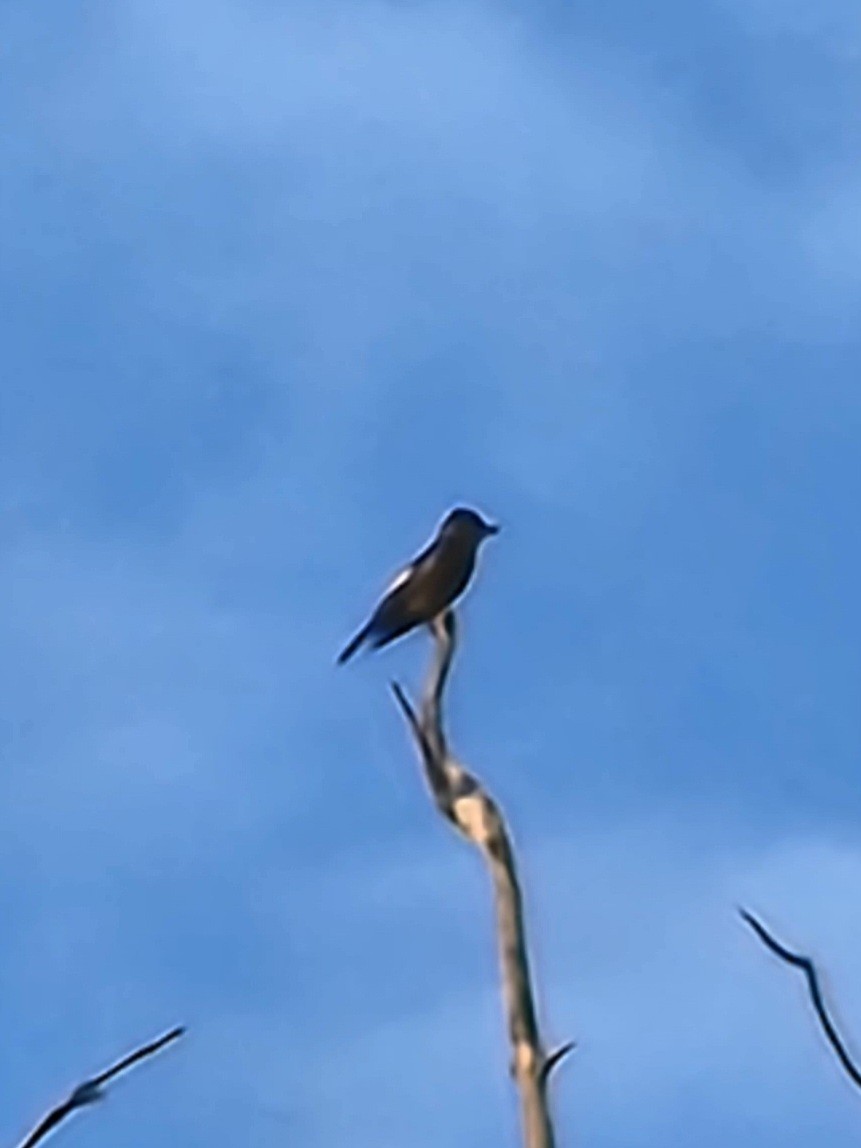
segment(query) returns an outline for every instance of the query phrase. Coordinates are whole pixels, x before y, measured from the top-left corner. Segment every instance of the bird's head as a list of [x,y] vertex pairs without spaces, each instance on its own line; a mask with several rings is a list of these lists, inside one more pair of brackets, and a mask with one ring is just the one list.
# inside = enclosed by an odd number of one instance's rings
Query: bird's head
[[472,540],[477,545],[486,538],[498,533],[500,529],[499,525],[485,521],[477,512],[469,508],[458,507],[449,512],[441,525],[441,534],[448,535],[455,535]]

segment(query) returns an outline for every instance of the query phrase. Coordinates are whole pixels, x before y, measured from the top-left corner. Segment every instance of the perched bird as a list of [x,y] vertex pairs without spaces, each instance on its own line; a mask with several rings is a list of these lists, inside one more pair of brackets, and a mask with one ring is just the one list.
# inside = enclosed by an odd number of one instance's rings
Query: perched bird
[[499,532],[499,526],[486,522],[474,510],[460,507],[451,511],[443,521],[436,535],[426,548],[394,579],[368,621],[350,641],[338,656],[338,664],[344,664],[366,641],[374,650],[384,646],[416,627],[429,622],[455,601],[466,588],[474,569],[478,548],[483,540]]

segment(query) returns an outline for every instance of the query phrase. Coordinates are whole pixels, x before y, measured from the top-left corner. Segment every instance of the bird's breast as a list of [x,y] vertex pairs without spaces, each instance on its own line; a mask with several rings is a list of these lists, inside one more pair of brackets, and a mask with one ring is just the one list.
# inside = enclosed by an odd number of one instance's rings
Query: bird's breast
[[422,614],[434,616],[442,611],[460,595],[468,583],[474,562],[472,555],[454,554],[444,552],[434,556],[428,565],[423,577],[416,579],[416,604]]

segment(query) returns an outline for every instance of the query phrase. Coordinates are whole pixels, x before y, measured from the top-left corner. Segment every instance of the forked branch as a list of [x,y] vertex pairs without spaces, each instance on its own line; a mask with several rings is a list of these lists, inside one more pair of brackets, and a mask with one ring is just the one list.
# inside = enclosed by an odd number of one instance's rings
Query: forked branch
[[852,1059],[830,1016],[824,1000],[816,968],[811,958],[793,952],[780,943],[755,916],[744,909],[739,909],[740,916],[765,946],[780,959],[791,966],[801,969],[804,975],[813,1007],[821,1028],[845,1073],[857,1088],[861,1088],[861,1072]]
[[19,1148],[33,1148],[43,1140],[76,1110],[91,1105],[104,1097],[106,1084],[139,1062],[154,1055],[183,1035],[185,1028],[176,1027],[153,1041],[138,1048],[97,1075],[84,1081],[75,1088],[67,1099],[47,1113],[21,1143]]
[[518,1087],[526,1148],[553,1148],[554,1138],[546,1091],[550,1073],[575,1045],[570,1041],[548,1055],[541,1040],[533,991],[525,929],[522,894],[510,835],[500,808],[479,780],[450,755],[443,725],[443,698],[456,646],[455,614],[450,610],[432,623],[434,650],[418,716],[400,686],[394,683],[392,689],[411,729],[422,760],[427,784],[438,809],[483,855],[493,883],[503,994],[512,1054],[512,1072]]

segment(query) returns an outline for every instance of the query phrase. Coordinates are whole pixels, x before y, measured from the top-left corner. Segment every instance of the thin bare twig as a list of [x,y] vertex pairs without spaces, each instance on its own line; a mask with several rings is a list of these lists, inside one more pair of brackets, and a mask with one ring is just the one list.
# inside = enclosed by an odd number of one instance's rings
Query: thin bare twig
[[787,964],[802,970],[806,980],[809,993],[820,1026],[827,1040],[845,1073],[857,1088],[861,1088],[861,1072],[852,1059],[829,1014],[825,1004],[816,967],[810,958],[793,952],[780,943],[754,915],[743,909],[739,909],[740,916],[767,948]]
[[455,614],[450,610],[430,624],[435,640],[433,657],[423,691],[419,717],[398,684],[392,686],[419,749],[428,785],[438,808],[482,854],[488,866],[493,884],[503,992],[512,1056],[512,1072],[518,1087],[526,1148],[553,1148],[554,1137],[547,1096],[547,1086],[551,1071],[574,1046],[570,1042],[548,1055],[541,1040],[531,979],[521,890],[511,837],[501,810],[481,782],[450,755],[443,725],[443,696],[456,646]]
[[542,1066],[541,1073],[545,1083],[550,1074],[576,1047],[576,1041],[567,1041],[560,1046],[555,1050],[547,1055]]
[[76,1110],[94,1103],[103,1098],[105,1086],[116,1077],[144,1059],[152,1056],[184,1034],[185,1030],[182,1026],[172,1029],[155,1040],[138,1048],[97,1075],[84,1081],[75,1088],[67,1099],[47,1113],[21,1144],[19,1148],[33,1148],[55,1129]]

